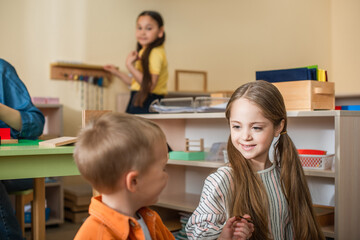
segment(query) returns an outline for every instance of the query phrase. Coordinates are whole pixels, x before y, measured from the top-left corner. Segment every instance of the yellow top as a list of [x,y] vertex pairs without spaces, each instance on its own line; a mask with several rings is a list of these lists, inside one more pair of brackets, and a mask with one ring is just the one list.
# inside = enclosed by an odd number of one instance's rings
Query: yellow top
[[[151,50],[149,58],[149,68],[150,74],[160,75],[159,76],[158,81],[154,89],[151,93],[157,94],[159,95],[163,95],[167,94],[168,71],[168,65],[164,47],[162,44],[162,46],[156,47]],[[131,86],[131,90],[135,91],[139,91],[140,89],[140,85],[133,77]],[[137,60],[135,64],[135,68],[142,72],[144,72],[143,71],[140,60]],[[143,53],[144,49],[145,48],[141,49],[139,53],[139,54],[140,59]]]

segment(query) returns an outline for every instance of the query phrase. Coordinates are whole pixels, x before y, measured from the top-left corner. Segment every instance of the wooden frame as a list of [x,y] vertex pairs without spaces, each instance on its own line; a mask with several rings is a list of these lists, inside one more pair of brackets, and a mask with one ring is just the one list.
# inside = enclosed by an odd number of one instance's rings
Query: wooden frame
[[203,87],[202,91],[205,92],[207,92],[207,73],[206,71],[202,71],[184,70],[175,70],[175,91],[182,91],[178,89],[180,88],[179,87],[180,75],[183,74],[199,74],[203,76]]

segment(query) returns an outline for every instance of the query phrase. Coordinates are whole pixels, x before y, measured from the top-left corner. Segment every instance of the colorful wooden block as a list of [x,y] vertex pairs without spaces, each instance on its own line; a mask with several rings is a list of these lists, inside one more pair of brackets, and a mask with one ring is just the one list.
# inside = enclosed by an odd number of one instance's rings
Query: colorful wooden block
[[12,138],[10,136],[10,128],[0,128],[0,135],[1,139],[8,139]]

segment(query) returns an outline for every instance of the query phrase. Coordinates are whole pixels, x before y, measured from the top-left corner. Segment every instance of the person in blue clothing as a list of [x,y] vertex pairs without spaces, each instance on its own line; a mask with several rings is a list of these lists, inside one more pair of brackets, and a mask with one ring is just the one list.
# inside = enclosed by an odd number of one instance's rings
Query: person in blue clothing
[[[0,128],[11,128],[11,137],[17,139],[35,139],[42,134],[45,121],[44,117],[40,110],[33,105],[29,94],[26,87],[17,74],[15,69],[11,64],[0,58]],[[32,188],[33,180],[31,179],[18,179],[16,180],[4,180],[0,181],[0,239],[5,240],[12,240],[23,239],[21,230],[14,213],[8,194],[8,192],[19,191]]]

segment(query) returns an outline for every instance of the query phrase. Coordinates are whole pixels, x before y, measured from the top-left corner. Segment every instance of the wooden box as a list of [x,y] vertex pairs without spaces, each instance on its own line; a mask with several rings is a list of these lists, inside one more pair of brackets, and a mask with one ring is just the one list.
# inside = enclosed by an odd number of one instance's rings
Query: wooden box
[[273,83],[279,90],[283,96],[285,104],[287,110],[335,110],[335,90],[333,82],[323,82],[308,80],[303,81],[294,81]]

